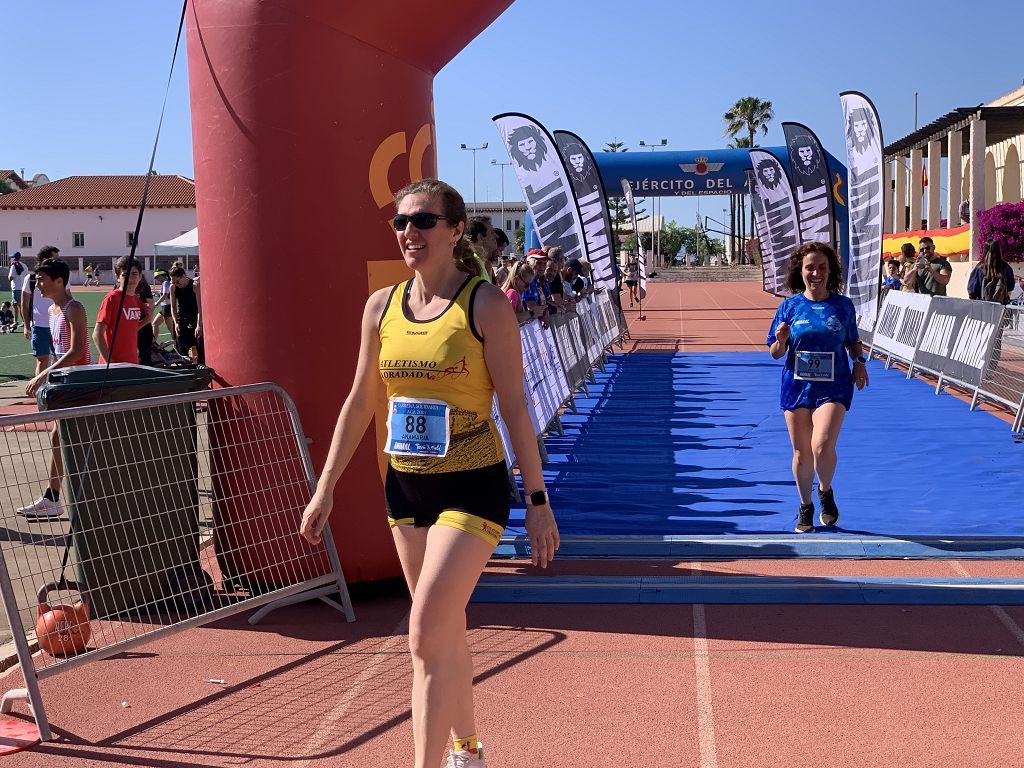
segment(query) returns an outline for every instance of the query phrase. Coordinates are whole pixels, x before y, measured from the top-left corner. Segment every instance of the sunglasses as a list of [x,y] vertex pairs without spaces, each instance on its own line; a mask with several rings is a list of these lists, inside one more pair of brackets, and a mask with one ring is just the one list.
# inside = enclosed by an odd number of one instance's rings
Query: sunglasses
[[392,225],[396,231],[404,231],[410,222],[417,230],[427,230],[435,227],[439,219],[444,219],[448,220],[448,217],[430,212],[420,212],[409,215],[399,214],[395,215],[392,220]]

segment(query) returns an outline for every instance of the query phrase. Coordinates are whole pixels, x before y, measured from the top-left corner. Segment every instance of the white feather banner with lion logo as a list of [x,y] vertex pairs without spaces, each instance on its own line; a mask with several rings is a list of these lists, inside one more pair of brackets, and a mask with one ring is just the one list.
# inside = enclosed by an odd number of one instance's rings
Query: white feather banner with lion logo
[[860,328],[867,331],[873,330],[878,311],[883,240],[884,189],[883,158],[883,143],[879,117],[873,103],[862,93],[851,91],[840,94],[846,135],[849,192],[848,197],[850,251],[847,293],[854,304]]
[[753,149],[749,151],[755,183],[753,194],[759,198],[760,207],[763,212],[762,226],[766,231],[768,247],[761,251],[769,254],[773,263],[764,265],[766,290],[778,296],[787,296],[791,294],[786,284],[790,256],[800,243],[800,232],[796,202],[786,170],[775,156],[765,150]]
[[541,243],[545,246],[559,246],[567,259],[587,259],[587,254],[580,214],[568,174],[553,137],[535,119],[520,113],[503,113],[492,118],[504,141],[523,192]]

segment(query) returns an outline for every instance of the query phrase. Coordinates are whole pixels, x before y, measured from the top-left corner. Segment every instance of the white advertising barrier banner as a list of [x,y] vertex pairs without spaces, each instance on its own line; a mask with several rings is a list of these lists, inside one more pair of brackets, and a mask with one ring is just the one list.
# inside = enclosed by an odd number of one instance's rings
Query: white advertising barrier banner
[[1000,303],[937,296],[932,298],[919,344],[913,361],[915,366],[938,372],[947,377],[971,386],[979,386],[983,379],[986,367],[993,354],[993,348],[999,335],[1004,309]]
[[897,358],[909,362],[913,361],[916,349],[921,338],[932,297],[927,295],[893,290],[886,294],[878,320],[875,325],[871,344],[874,350],[882,350]]
[[516,457],[507,428],[501,416],[496,394],[493,399],[491,415],[496,425],[502,444],[506,462],[510,468],[516,463]]
[[591,309],[591,299],[587,299],[576,305],[576,312],[580,316],[585,333],[584,341],[589,365],[593,367],[601,357],[603,353],[603,346],[600,340],[600,333],[596,323],[594,315]]
[[543,376],[544,384],[548,394],[547,401],[552,404],[550,412],[545,414],[549,423],[557,414],[560,407],[569,397],[570,391],[552,331],[542,327],[538,320],[530,324],[535,328],[536,340],[538,347],[538,359],[544,370]]
[[540,434],[550,424],[569,395],[569,387],[551,331],[543,328],[538,320],[520,327],[524,362],[524,387],[528,408],[536,435]]
[[604,326],[607,330],[607,340],[604,346],[609,347],[619,339],[622,335],[622,331],[618,327],[618,314],[615,305],[607,291],[597,294],[597,305],[604,317]]
[[527,406],[535,434],[539,435],[547,426],[549,419],[545,417],[552,407],[549,401],[550,391],[544,380],[545,371],[541,358],[542,346],[538,338],[539,323],[530,323],[521,327],[521,334],[524,374],[524,390]]
[[598,342],[603,350],[608,348],[611,343],[612,331],[608,324],[608,318],[603,309],[601,302],[602,292],[592,296],[588,303],[595,320],[598,331]]

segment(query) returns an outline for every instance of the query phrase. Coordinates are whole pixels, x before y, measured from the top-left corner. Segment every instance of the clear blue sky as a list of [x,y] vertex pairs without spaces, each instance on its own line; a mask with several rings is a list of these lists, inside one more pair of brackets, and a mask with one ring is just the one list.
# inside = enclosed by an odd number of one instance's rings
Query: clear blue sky
[[[775,4],[737,0],[730,3],[675,0],[518,0],[436,77],[435,92],[440,175],[472,197],[472,155],[457,148],[489,141],[490,149],[477,153],[477,197],[499,198],[499,169],[489,164],[492,157],[507,160],[490,116],[503,111],[524,111],[551,128],[577,131],[596,151],[615,137],[637,150],[638,141],[667,139],[672,150],[724,147],[722,115],[737,98],[750,95],[773,101],[777,118],[761,145],[780,145],[783,119],[809,124],[832,154],[844,159],[838,92],[861,89],[877,103],[887,144],[914,129],[914,91],[919,92],[920,125],[952,109],[989,100],[1020,85],[1024,76],[1018,45],[1024,18],[1020,0],[987,0],[983,3],[860,0],[854,3],[791,1]],[[147,167],[180,10],[177,0],[105,0],[99,3],[8,0],[0,5],[0,23],[8,41],[2,90],[6,109],[0,132],[0,166],[58,178],[74,174],[143,173]],[[175,75],[156,169],[160,172],[193,175],[186,72],[183,59]],[[692,224],[694,201],[664,198],[664,214]],[[702,210],[720,215],[726,198],[704,198]],[[506,199],[522,197],[506,169]]]

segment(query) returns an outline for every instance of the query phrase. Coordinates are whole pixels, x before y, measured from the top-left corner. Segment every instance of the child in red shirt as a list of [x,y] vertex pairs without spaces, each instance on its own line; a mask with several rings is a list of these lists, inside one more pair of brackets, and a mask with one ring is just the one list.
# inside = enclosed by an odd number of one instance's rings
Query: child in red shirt
[[[130,256],[123,256],[116,263],[117,287],[104,298],[98,313],[93,338],[100,355],[100,363],[139,363],[137,338],[139,327],[144,315],[144,305],[135,293],[142,275],[138,259],[133,261],[130,272],[127,268]],[[118,312],[120,306],[122,314],[118,322]],[[125,293],[122,306],[122,292]],[[113,337],[116,325],[116,338]]]

